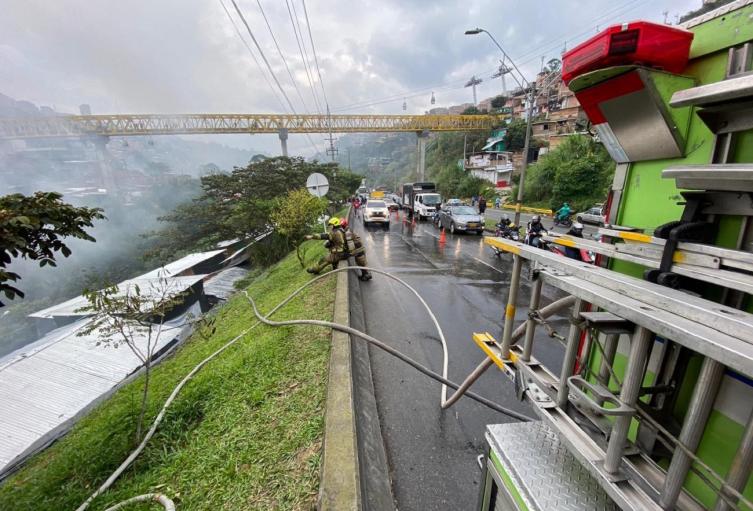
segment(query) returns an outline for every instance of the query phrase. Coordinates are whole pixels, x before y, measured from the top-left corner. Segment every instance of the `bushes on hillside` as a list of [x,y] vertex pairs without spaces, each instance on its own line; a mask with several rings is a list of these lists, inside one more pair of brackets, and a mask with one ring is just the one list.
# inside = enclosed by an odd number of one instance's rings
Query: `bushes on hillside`
[[556,210],[566,201],[576,210],[582,210],[605,200],[614,172],[615,164],[602,145],[589,137],[581,135],[573,135],[552,151],[542,156],[539,161],[529,167],[526,176],[524,195],[524,204],[544,203],[549,207]]

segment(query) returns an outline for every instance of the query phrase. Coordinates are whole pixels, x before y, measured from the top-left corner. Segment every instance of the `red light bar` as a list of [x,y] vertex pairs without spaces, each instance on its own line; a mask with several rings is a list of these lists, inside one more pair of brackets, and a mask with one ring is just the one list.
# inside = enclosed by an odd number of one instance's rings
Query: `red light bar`
[[638,21],[610,27],[564,54],[562,68],[562,77],[566,84],[576,77],[591,71],[608,67],[633,64],[663,69],[669,72],[680,73],[687,65],[693,33],[685,30],[665,25],[642,21]]

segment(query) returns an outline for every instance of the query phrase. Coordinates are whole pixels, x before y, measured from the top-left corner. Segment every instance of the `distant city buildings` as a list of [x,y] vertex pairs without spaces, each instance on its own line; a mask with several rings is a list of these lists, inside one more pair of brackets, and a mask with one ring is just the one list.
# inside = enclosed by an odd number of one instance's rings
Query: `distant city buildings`
[[[543,72],[536,77],[536,87],[537,95],[532,111],[532,148],[529,154],[529,161],[536,160],[538,156],[556,148],[566,137],[586,131],[587,119],[584,112],[575,96],[561,80],[551,80],[551,73]],[[506,127],[503,127],[492,132],[482,150],[468,155],[464,163],[464,168],[476,176],[493,183],[499,189],[509,188],[513,174],[521,168],[523,159],[522,150],[509,151],[505,144]],[[477,108],[482,112],[506,114],[510,115],[508,123],[517,119],[526,121],[528,112],[528,91],[518,87],[505,95],[487,98],[479,101]],[[468,103],[444,109],[435,108],[428,113],[461,113],[473,105]]]

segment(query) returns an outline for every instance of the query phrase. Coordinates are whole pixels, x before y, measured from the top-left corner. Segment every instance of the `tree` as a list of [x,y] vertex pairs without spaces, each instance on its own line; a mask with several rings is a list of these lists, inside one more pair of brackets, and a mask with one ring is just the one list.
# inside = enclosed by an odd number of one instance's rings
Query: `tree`
[[503,108],[508,100],[508,97],[504,95],[500,95],[495,97],[491,100],[491,107],[496,108]]
[[524,201],[528,203],[546,202],[552,209],[557,209],[566,201],[577,210],[585,209],[594,203],[603,201],[607,194],[614,171],[615,164],[602,145],[596,142],[590,137],[579,135],[572,135],[552,151],[541,157],[539,161],[529,167],[526,177]]
[[300,188],[291,191],[284,197],[279,200],[271,215],[271,220],[277,232],[286,237],[296,249],[296,254],[301,266],[305,268],[305,252],[301,251],[301,242],[304,236],[312,231],[318,220],[325,211],[327,204],[326,200],[312,195],[304,188]]
[[97,344],[116,349],[124,345],[136,356],[145,368],[144,388],[137,422],[136,441],[141,441],[149,389],[150,373],[154,355],[162,332],[167,313],[181,302],[185,293],[175,291],[175,283],[163,268],[158,279],[144,290],[137,284],[129,283],[122,286],[110,285],[98,291],[85,291],[84,296],[90,304],[78,310],[93,314],[89,323],[76,334],[80,336],[96,334],[98,339]]
[[548,73],[555,73],[560,71],[561,67],[561,62],[560,60],[556,58],[551,58],[546,64],[544,68],[544,71]]
[[244,167],[235,167],[231,173],[210,174],[201,178],[202,193],[194,200],[179,206],[169,214],[159,218],[166,223],[164,228],[150,236],[156,241],[152,254],[163,254],[210,247],[222,239],[243,238],[267,231],[272,222],[271,215],[279,200],[290,191],[304,187],[307,177],[315,171],[326,176],[331,186],[326,198],[336,203],[341,203],[352,194],[362,177],[339,167],[336,163],[307,162],[301,157],[275,157],[252,162]]
[[515,118],[508,125],[504,137],[505,148],[509,151],[520,151],[523,149],[525,141],[527,124],[524,119]]
[[[12,260],[19,257],[38,261],[40,266],[56,266],[55,259],[59,251],[65,257],[70,256],[71,251],[62,239],[69,237],[97,241],[84,230],[93,226],[93,221],[105,218],[100,208],[75,207],[62,201],[62,195],[55,192],[37,192],[31,196],[15,194],[0,197],[0,291],[9,299],[25,296],[23,292],[8,282],[17,282],[21,277],[16,273],[5,270]],[[5,305],[0,301],[0,307]]]

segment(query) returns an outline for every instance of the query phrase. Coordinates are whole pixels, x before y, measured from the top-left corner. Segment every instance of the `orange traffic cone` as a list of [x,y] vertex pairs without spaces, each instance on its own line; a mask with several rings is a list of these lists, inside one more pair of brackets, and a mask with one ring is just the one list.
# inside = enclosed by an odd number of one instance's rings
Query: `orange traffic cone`
[[439,239],[439,243],[441,244],[445,244],[446,242],[446,233],[444,228],[442,228],[441,231]]

